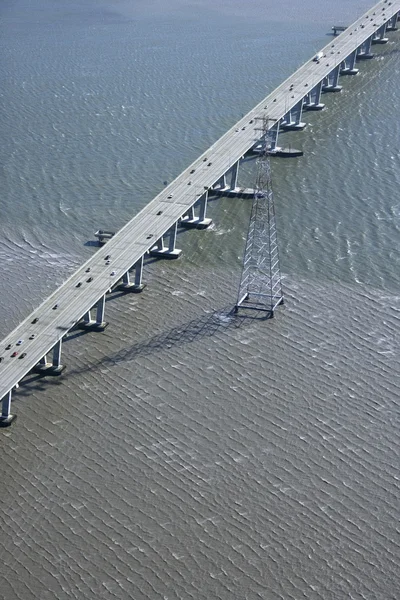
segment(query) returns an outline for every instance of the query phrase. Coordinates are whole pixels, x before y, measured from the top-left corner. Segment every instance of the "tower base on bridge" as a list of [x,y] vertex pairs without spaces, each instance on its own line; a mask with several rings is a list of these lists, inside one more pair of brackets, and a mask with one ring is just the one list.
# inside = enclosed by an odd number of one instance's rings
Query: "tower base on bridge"
[[146,284],[142,284],[138,285],[131,283],[125,284],[123,283],[118,285],[114,288],[124,292],[131,293],[139,293],[143,291],[143,290],[146,286]]
[[178,259],[181,253],[183,251],[180,249],[169,250],[168,247],[166,247],[161,249],[156,246],[149,250],[149,254],[152,256],[168,259]]
[[232,188],[227,187],[225,188],[219,188],[212,190],[212,194],[219,196],[235,197],[244,198],[253,198],[255,191],[253,188],[238,188],[240,187]]
[[[303,156],[303,151],[295,148],[289,147],[285,147],[287,148],[276,146],[275,148],[267,150],[267,156],[286,158],[292,158],[296,157]],[[261,155],[265,152],[263,144],[258,144],[250,150],[249,153],[257,154]]]
[[34,367],[33,367],[32,371],[39,374],[47,376],[59,376],[63,372],[66,367],[63,365],[55,366],[51,364],[45,365],[39,364]]
[[288,147],[286,148],[277,146],[277,147],[268,151],[267,154],[272,157],[291,158],[303,156],[303,151],[295,148]]
[[374,54],[372,53],[364,53],[357,55],[357,60],[363,60],[370,59],[374,58]]
[[76,325],[77,328],[83,330],[93,331],[98,332],[103,332],[108,325],[108,324],[109,323],[104,321],[99,323],[95,321],[86,322],[82,321]]
[[279,128],[285,131],[300,131],[304,129],[306,127],[307,123],[301,122],[297,123],[293,121],[294,122],[286,123],[282,123]]
[[5,417],[3,416],[0,416],[0,428],[5,427],[7,427],[11,425],[13,421],[15,421],[17,417],[17,415],[11,415],[11,414]]
[[378,39],[372,39],[372,44],[384,44],[388,43],[389,39],[387,38],[380,38]]
[[196,218],[191,219],[189,218],[185,218],[180,221],[180,226],[187,228],[191,228],[204,229],[210,226],[212,222],[212,218],[205,218],[201,221],[200,218]]

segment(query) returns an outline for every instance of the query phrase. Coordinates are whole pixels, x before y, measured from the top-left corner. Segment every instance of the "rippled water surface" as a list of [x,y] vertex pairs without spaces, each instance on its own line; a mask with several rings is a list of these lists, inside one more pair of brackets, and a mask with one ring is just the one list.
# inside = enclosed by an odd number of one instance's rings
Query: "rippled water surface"
[[[72,332],[64,346],[65,374],[51,380],[29,375],[14,397],[13,408],[19,419],[0,434],[2,517],[0,543],[0,597],[10,600],[119,599],[151,600],[338,599],[393,600],[398,597],[399,549],[399,338],[400,292],[398,243],[400,224],[399,33],[390,33],[390,43],[376,49],[377,59],[360,64],[359,76],[343,78],[343,93],[324,96],[328,111],[307,114],[308,128],[302,133],[282,135],[282,140],[304,150],[301,160],[273,161],[272,168],[286,303],[270,321],[229,316],[237,291],[250,206],[248,201],[222,198],[209,203],[212,228],[179,234],[182,256],[177,262],[148,261],[143,274],[148,287],[142,295],[109,294],[105,308],[110,325],[103,334]],[[97,228],[119,228],[239,118],[328,41],[331,25],[351,22],[369,8],[369,2],[289,1],[152,1],[15,2],[1,6],[1,178],[0,265],[1,273],[0,334],[5,335],[97,248],[90,243]],[[240,184],[253,185],[255,165],[248,160],[240,171]]]

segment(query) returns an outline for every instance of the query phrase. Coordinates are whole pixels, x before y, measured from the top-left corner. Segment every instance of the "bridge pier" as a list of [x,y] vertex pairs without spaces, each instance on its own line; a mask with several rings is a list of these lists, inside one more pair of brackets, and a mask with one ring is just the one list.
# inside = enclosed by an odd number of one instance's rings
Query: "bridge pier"
[[269,143],[270,147],[268,152],[273,153],[277,150],[278,146],[278,140],[280,124],[280,121],[277,121],[268,131],[267,138],[264,143]]
[[47,354],[42,357],[37,365],[33,369],[34,373],[39,373],[48,376],[56,376],[60,375],[66,366],[61,364],[61,360],[62,338],[53,346],[52,360],[50,363],[47,359]]
[[128,270],[122,277],[122,283],[117,286],[117,289],[122,291],[135,293],[139,293],[143,290],[145,286],[142,282],[143,265],[144,255],[131,267],[135,270],[134,282],[130,282],[130,274]]
[[265,151],[265,147],[267,144],[267,153],[271,155],[275,155],[279,150],[281,150],[278,146],[278,142],[279,130],[281,122],[279,119],[274,124],[268,131],[266,136],[263,135],[259,141],[251,148],[250,152],[259,153]]
[[[167,232],[160,237],[155,246],[153,246],[149,251],[149,255],[157,257],[171,259],[175,259],[179,257],[182,251],[180,249],[176,249],[175,244],[176,244],[177,226],[177,221]],[[164,246],[164,235],[168,235],[169,239],[168,246]]]
[[323,81],[322,87],[322,91],[327,92],[339,92],[342,90],[342,86],[338,85],[339,76],[340,68],[340,64],[331,71]]
[[96,320],[92,319],[91,314],[91,309],[88,310],[83,317],[82,321],[78,323],[77,327],[80,329],[101,332],[108,326],[108,322],[104,321],[105,307],[105,293],[98,301],[96,305]]
[[294,107],[287,112],[281,125],[282,130],[302,130],[306,127],[306,123],[301,122],[302,111],[303,107],[303,99],[301,99]]
[[398,16],[400,13],[396,13],[398,14],[393,15],[393,17],[389,19],[388,23],[387,21],[386,31],[396,31],[397,29],[397,24]]
[[321,110],[326,106],[320,102],[321,98],[322,90],[322,81],[320,81],[306,96],[304,104],[304,109],[312,111]]
[[16,415],[11,415],[11,406],[12,390],[9,390],[2,400],[2,409],[0,417],[0,427],[6,427],[10,426],[12,422],[16,419]]
[[340,75],[354,75],[358,73],[358,69],[356,68],[355,67],[357,55],[357,50],[355,50],[341,63],[340,70]]
[[237,161],[233,166],[231,169],[231,178],[230,189],[233,190],[237,187],[238,178],[239,166],[239,162],[241,161]]
[[224,173],[221,178],[217,181],[213,187],[213,189],[218,189],[222,190],[226,189],[227,185],[226,178],[226,173]]
[[[220,178],[215,183],[210,190],[216,194],[222,195],[225,193],[233,192],[237,189],[240,160],[239,160]],[[227,176],[230,172],[230,185],[227,184]]]
[[380,26],[372,37],[372,44],[384,44],[388,42],[388,38],[386,36],[385,38],[387,24],[385,22],[381,27]]
[[[187,228],[192,228],[205,229],[212,223],[212,219],[206,217],[206,213],[208,201],[208,189],[198,200],[194,206],[193,205],[182,218],[180,222],[180,226]],[[195,206],[199,206],[199,215],[197,218],[195,215]],[[223,190],[226,188],[226,184],[223,188],[221,187],[217,189]],[[226,180],[224,174],[223,179]]]
[[371,36],[366,40],[358,47],[357,52],[357,59],[362,60],[369,59],[373,59],[374,55],[371,51],[372,40],[372,36]]

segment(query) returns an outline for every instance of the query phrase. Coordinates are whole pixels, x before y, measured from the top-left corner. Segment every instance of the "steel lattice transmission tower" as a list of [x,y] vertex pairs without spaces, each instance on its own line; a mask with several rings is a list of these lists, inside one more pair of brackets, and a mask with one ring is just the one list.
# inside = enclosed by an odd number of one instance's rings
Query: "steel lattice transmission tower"
[[237,301],[235,308],[236,313],[240,308],[266,311],[272,317],[277,306],[283,303],[283,297],[280,268],[274,203],[272,187],[269,154],[270,143],[268,137],[268,118],[263,118],[262,123],[262,150],[257,160],[257,174],[248,232],[244,256],[242,272]]

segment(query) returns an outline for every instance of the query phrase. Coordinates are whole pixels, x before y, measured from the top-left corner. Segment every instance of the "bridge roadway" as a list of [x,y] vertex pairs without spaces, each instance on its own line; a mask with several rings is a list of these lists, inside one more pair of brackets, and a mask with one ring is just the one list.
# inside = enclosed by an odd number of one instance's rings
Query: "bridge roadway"
[[[380,28],[400,12],[400,0],[382,1],[372,8],[322,49],[324,56],[318,63],[311,58],[229,130],[161,192],[83,265],[0,343],[0,399],[3,398],[3,419],[9,414],[11,391],[23,378],[63,337],[121,278],[205,193],[205,188],[210,188],[249,151],[262,136],[257,119],[267,116],[272,120],[279,121],[315,87]],[[106,264],[105,255],[111,255],[110,264]],[[17,340],[24,340],[20,346],[16,346]],[[17,357],[10,356],[15,351],[19,352]],[[19,357],[26,352],[24,359]],[[81,281],[81,287],[75,287]],[[29,339],[33,333],[35,339]],[[90,276],[93,280],[88,282]]]

